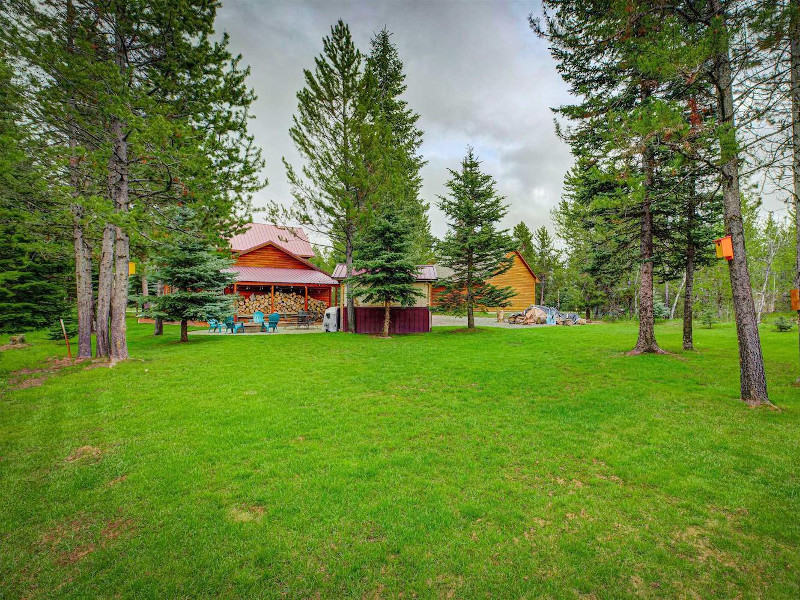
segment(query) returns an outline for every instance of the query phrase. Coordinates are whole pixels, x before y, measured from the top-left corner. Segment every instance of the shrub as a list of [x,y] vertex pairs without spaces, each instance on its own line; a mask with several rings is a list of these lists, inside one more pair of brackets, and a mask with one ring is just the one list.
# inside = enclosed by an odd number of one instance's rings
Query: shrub
[[701,310],[699,316],[700,321],[705,327],[710,329],[717,321],[717,317],[715,312],[711,307],[706,307]]
[[[77,312],[75,309],[62,316],[67,335],[70,338],[74,337],[78,334]],[[56,318],[51,324],[47,332],[47,338],[51,340],[63,340],[63,335],[60,322]]]
[[791,330],[793,325],[792,321],[783,316],[780,316],[776,319],[775,324],[777,331],[782,332],[786,332]]
[[668,319],[670,313],[669,309],[664,302],[659,299],[654,299],[654,315],[655,319]]

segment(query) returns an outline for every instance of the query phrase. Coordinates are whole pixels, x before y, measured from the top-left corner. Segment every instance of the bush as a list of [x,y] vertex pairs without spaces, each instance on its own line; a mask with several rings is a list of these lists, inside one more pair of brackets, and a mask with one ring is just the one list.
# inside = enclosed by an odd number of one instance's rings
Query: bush
[[707,307],[700,310],[699,318],[702,324],[707,328],[711,329],[717,321],[717,317],[715,312],[711,307]]
[[775,324],[777,331],[782,332],[787,332],[791,330],[793,326],[792,321],[783,316],[780,316],[776,319]]
[[[78,333],[77,311],[74,310],[59,317],[64,320],[64,324],[68,338],[74,338]],[[63,335],[60,322],[56,318],[47,330],[47,338],[51,340],[63,340]]]
[[659,299],[654,299],[654,319],[668,319],[670,313],[669,309],[664,302]]

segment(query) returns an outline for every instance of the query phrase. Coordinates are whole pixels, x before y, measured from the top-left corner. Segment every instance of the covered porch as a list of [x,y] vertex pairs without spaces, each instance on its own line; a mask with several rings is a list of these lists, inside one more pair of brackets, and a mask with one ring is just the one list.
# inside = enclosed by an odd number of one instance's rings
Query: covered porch
[[321,271],[298,269],[283,269],[263,267],[242,267],[236,266],[231,269],[237,274],[237,281],[224,292],[238,296],[234,316],[237,321],[250,321],[255,311],[267,314],[278,312],[286,323],[292,322],[300,312],[308,313],[313,321],[321,321],[326,308],[335,305],[337,282]]

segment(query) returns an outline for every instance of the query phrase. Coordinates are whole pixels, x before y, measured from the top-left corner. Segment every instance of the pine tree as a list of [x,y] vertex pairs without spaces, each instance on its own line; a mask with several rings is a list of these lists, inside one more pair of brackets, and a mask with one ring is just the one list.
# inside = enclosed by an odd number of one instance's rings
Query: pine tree
[[535,233],[532,267],[540,280],[540,304],[545,305],[545,293],[549,288],[559,261],[558,251],[556,250],[553,239],[545,226],[540,226]]
[[415,287],[418,271],[418,267],[413,255],[414,232],[410,220],[398,206],[387,205],[379,213],[363,234],[359,236],[354,252],[354,269],[356,273],[354,289],[355,295],[368,303],[381,303],[384,307],[383,337],[388,337],[390,328],[390,308],[392,304],[407,306],[413,305],[418,297],[424,295]]
[[381,142],[381,151],[387,157],[384,163],[391,189],[387,196],[386,201],[403,207],[409,218],[413,233],[413,253],[417,261],[424,262],[431,258],[432,240],[428,215],[429,205],[419,197],[421,182],[420,172],[425,162],[420,154],[423,132],[416,127],[419,117],[402,97],[406,90],[404,67],[396,47],[391,40],[391,34],[385,27],[371,38],[371,50],[366,60],[366,72],[371,79],[371,85],[374,90],[374,101],[370,104],[374,124],[386,124],[388,134]]
[[[298,107],[289,134],[304,162],[300,174],[284,158],[284,163],[295,202],[287,216],[328,237],[334,246],[342,248],[347,270],[346,288],[350,286],[353,270],[353,249],[356,236],[380,199],[383,169],[379,152],[380,140],[385,138],[386,130],[372,127],[370,106],[376,96],[370,77],[364,77],[362,55],[355,46],[348,26],[340,20],[331,29],[331,34],[323,39],[323,53],[315,59],[315,71],[304,70],[305,87],[297,93]],[[347,289],[347,313],[349,330],[354,333],[355,318],[353,293]]]
[[534,260],[533,245],[533,235],[530,229],[524,222],[520,222],[512,229],[512,235],[517,249],[525,260],[530,264],[533,264]]
[[462,161],[460,171],[449,170],[452,178],[446,184],[450,192],[449,197],[439,196],[438,206],[446,215],[449,230],[437,247],[440,264],[453,270],[453,274],[444,280],[444,291],[439,303],[443,308],[467,314],[469,329],[475,328],[474,311],[476,307],[504,307],[514,292],[511,287],[498,287],[488,282],[491,278],[507,271],[513,265],[513,259],[506,255],[515,248],[514,241],[507,231],[498,229],[498,223],[507,214],[507,206],[497,192],[495,180],[489,175],[481,172],[479,161],[471,147]]
[[179,320],[181,324],[181,342],[188,342],[188,320],[222,319],[233,311],[233,296],[224,295],[225,288],[233,284],[236,276],[228,270],[232,263],[231,259],[222,255],[206,240],[203,232],[193,221],[194,214],[189,209],[182,209],[175,221],[179,227],[163,245],[159,254],[155,257],[157,278],[169,287],[169,293],[151,298],[151,315],[171,320]]
[[[133,245],[172,226],[162,219],[176,203],[202,206],[197,217],[205,230],[223,238],[239,225],[250,208],[250,194],[262,185],[257,174],[263,162],[247,131],[248,109],[255,97],[245,84],[247,74],[227,48],[227,37],[212,42],[217,4],[198,0],[99,3],[95,0],[70,0],[42,3],[18,0],[0,8],[4,36],[15,50],[17,63],[29,86],[26,118],[47,148],[53,172],[64,174],[62,184],[70,187],[79,321],[79,346],[81,356],[89,350],[91,305],[96,305],[98,353],[120,361],[128,356],[124,316],[128,302],[128,265]],[[98,228],[102,229],[97,301],[93,302],[91,284],[92,241],[100,236]]]
[[49,325],[67,313],[69,263],[64,258],[65,244],[52,220],[62,212],[58,200],[49,195],[46,186],[47,173],[42,164],[34,159],[37,154],[29,130],[16,122],[21,116],[22,91],[12,80],[12,70],[0,51],[0,332],[17,332]]

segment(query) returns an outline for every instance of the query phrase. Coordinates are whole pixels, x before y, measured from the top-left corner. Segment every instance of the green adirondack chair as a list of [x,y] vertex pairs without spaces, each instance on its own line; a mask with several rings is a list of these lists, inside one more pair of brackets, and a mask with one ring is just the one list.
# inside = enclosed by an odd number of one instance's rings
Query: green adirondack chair
[[244,324],[239,322],[235,322],[234,317],[230,316],[225,319],[226,332],[237,333],[244,333]]
[[269,319],[266,325],[268,333],[270,331],[277,332],[277,326],[280,319],[280,315],[276,312],[269,315]]

